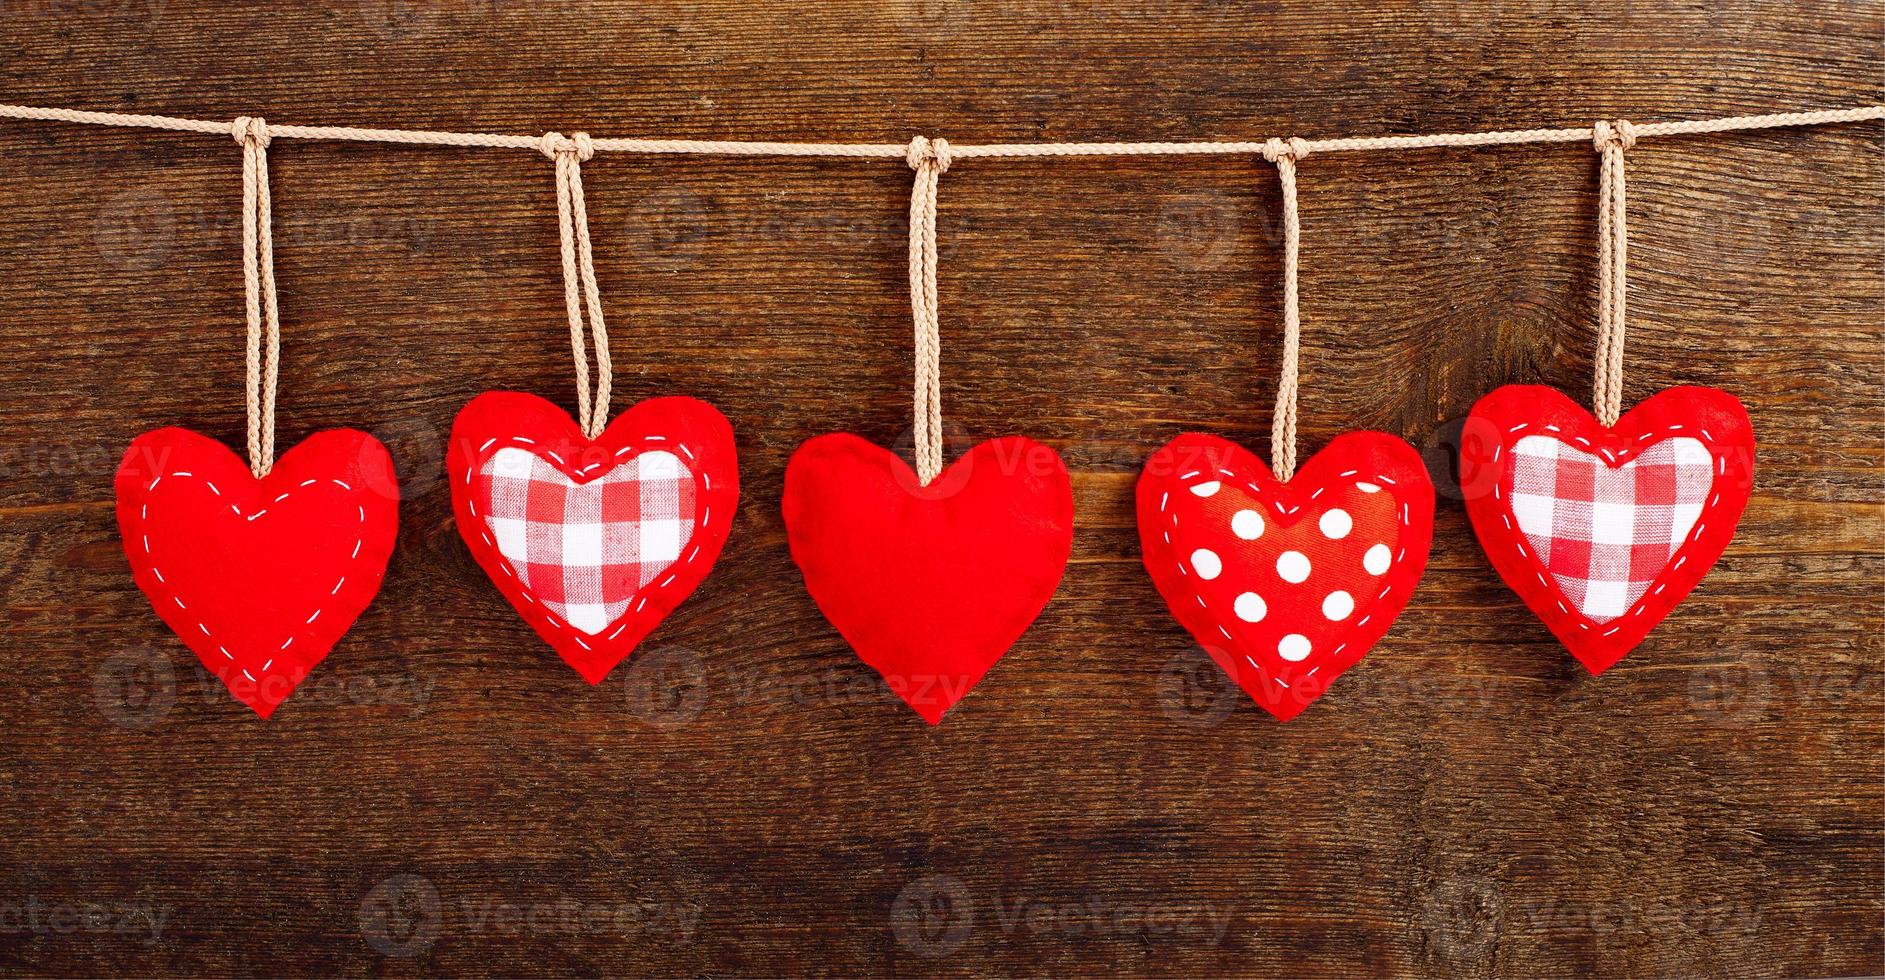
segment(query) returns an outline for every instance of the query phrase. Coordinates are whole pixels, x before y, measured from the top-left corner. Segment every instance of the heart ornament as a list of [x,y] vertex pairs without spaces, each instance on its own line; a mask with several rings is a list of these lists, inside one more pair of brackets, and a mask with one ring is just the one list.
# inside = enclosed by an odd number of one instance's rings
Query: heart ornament
[[902,458],[855,435],[834,432],[807,441],[789,460],[782,507],[791,550],[813,600],[865,663],[878,671],[892,690],[932,725],[973,687],[1028,628],[1054,594],[1071,553],[1072,489],[1065,466],[1054,451],[1022,436],[992,440],[977,445],[924,486]]
[[488,392],[468,403],[454,424],[448,462],[457,527],[476,560],[515,609],[584,679],[596,684],[705,579],[725,543],[738,502],[737,460],[730,425],[714,407],[692,398],[668,397],[643,401],[615,419],[593,440],[586,438],[571,417],[544,399],[518,392]]
[[1474,405],[1461,440],[1460,472],[1467,510],[1484,550],[1503,579],[1593,674],[1600,674],[1626,655],[1696,587],[1729,544],[1751,493],[1755,446],[1748,412],[1734,396],[1714,388],[1680,387],[1661,390],[1606,429],[1573,401],[1551,387],[1514,385],[1496,389]]
[[287,453],[261,478],[222,443],[182,428],[165,428],[141,434],[128,449],[115,476],[117,520],[133,576],[159,616],[240,701],[266,719],[329,652],[378,592],[396,537],[398,490],[392,460],[382,444],[364,432],[342,429],[317,432]]
[[1208,653],[1259,705],[1284,722],[1296,716],[1369,651],[1402,612],[1425,568],[1431,542],[1434,493],[1418,454],[1402,440],[1377,432],[1350,432],[1335,439],[1286,482],[1276,480],[1269,467],[1235,443],[1197,432],[1179,436],[1149,459],[1135,491],[1144,565],[1174,615]]

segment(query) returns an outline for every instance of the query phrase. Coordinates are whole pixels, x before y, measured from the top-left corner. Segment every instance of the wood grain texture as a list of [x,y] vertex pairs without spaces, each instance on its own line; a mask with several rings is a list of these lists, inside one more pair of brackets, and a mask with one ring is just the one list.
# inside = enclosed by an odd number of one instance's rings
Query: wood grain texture
[[[1631,307],[1626,402],[1675,382],[1723,386],[1747,401],[1762,446],[1754,500],[1722,564],[1641,649],[1600,680],[1588,677],[1490,572],[1456,499],[1441,500],[1431,569],[1404,616],[1371,657],[1296,722],[1278,726],[1233,692],[1169,617],[1139,565],[1129,488],[1146,454],[1189,428],[1265,446],[1279,325],[1275,176],[1261,160],[960,161],[941,184],[944,418],[959,440],[1023,432],[1057,447],[1076,475],[1077,537],[1068,577],[1040,620],[945,725],[930,730],[887,694],[815,611],[788,556],[777,505],[785,459],[804,438],[837,429],[908,446],[910,348],[903,234],[910,175],[900,162],[599,158],[584,169],[622,400],[685,393],[714,401],[736,426],[746,497],[718,570],[626,667],[592,690],[553,657],[485,582],[456,536],[440,471],[451,417],[477,391],[513,387],[572,403],[549,164],[532,153],[281,142],[271,152],[284,335],[280,444],[344,424],[385,438],[405,477],[400,543],[381,596],[310,682],[265,725],[208,681],[132,586],[111,517],[110,472],[135,433],[167,423],[242,439],[237,146],[215,138],[0,121],[0,968],[19,974],[651,974],[1846,975],[1879,973],[1885,953],[1881,524],[1885,519],[1885,175],[1878,124],[1646,141],[1630,153]],[[25,0],[0,4],[0,95],[12,102],[294,122],[688,137],[900,141],[917,132],[969,141],[1351,135],[1700,117],[1879,102],[1885,9],[1872,0],[1230,2],[553,3],[400,0],[294,5],[183,0]],[[1312,158],[1303,163],[1304,452],[1349,428],[1378,427],[1425,446],[1492,386],[1521,380],[1587,392],[1594,344],[1595,153],[1568,145]]]

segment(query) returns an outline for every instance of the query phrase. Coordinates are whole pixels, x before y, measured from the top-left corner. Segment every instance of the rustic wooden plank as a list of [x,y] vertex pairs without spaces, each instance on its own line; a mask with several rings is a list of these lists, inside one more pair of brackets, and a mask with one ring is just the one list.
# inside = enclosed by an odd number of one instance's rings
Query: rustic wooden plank
[[[1762,444],[1756,492],[1736,543],[1692,599],[1617,669],[1590,679],[1496,579],[1444,491],[1430,573],[1385,643],[1302,718],[1279,727],[1228,687],[1170,619],[1139,566],[1129,488],[1147,452],[1190,428],[1264,445],[1280,318],[1274,174],[1260,159],[961,161],[941,183],[945,420],[964,441],[1021,431],[1054,445],[1075,471],[1078,534],[1066,581],[1038,623],[943,727],[928,730],[885,692],[811,606],[787,554],[777,507],[785,459],[805,437],[838,428],[907,443],[909,366],[901,162],[598,158],[584,169],[622,400],[679,392],[711,399],[735,422],[747,496],[716,574],[603,686],[585,687],[505,607],[458,542],[439,468],[452,414],[476,392],[504,386],[571,400],[548,162],[533,154],[280,142],[271,150],[285,335],[281,443],[339,424],[379,433],[403,471],[402,537],[381,596],[311,682],[264,725],[222,693],[148,611],[118,552],[108,489],[118,453],[140,430],[171,423],[241,439],[237,147],[221,138],[0,122],[0,702],[0,965],[14,973],[989,974],[1049,973],[1858,975],[1885,961],[1881,756],[1885,411],[1885,181],[1878,124],[1649,141],[1631,151],[1630,399],[1675,382],[1725,386],[1748,402]],[[1885,9],[1841,0],[1602,4],[1201,2],[517,4],[488,0],[283,5],[121,0],[5,5],[0,86],[5,101],[294,122],[700,137],[902,141],[916,131],[963,141],[1345,135],[1692,117],[1878,102]],[[1593,343],[1594,154],[1568,145],[1305,160],[1303,448],[1374,426],[1425,444],[1487,389],[1521,379],[1586,391]]]

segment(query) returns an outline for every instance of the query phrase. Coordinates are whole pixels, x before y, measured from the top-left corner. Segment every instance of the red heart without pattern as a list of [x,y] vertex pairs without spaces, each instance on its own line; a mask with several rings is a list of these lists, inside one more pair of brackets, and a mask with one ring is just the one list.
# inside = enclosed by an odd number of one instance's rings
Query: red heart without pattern
[[1751,492],[1755,445],[1747,410],[1733,396],[1712,387],[1677,387],[1657,392],[1605,430],[1586,411],[1552,387],[1511,385],[1486,394],[1472,409],[1461,437],[1460,473],[1467,511],[1485,552],[1503,579],[1593,674],[1600,674],[1626,655],[1698,584],[1728,545]]
[[1284,722],[1296,716],[1366,654],[1400,614],[1425,568],[1431,541],[1434,493],[1420,456],[1402,440],[1379,432],[1352,432],[1337,437],[1284,484],[1276,480],[1268,467],[1240,446],[1212,435],[1188,432],[1151,456],[1137,485],[1138,521],[1145,567],[1173,613],[1212,658],[1262,707]]
[[903,459],[852,434],[832,433],[809,440],[791,457],[785,479],[783,510],[791,551],[814,601],[866,664],[882,674],[890,688],[932,725],[966,694],[1034,621],[1056,590],[1072,548],[1072,497],[1069,476],[1057,453],[1023,436],[991,440],[974,447],[924,488]]
[[475,559],[524,620],[591,684],[597,683],[704,580],[723,548],[738,504],[738,466],[730,424],[711,404],[685,397],[650,398],[619,415],[594,442],[585,438],[569,415],[542,398],[518,392],[488,392],[467,403],[454,424],[448,462],[457,527]]
[[177,427],[141,434],[128,448],[116,476],[117,516],[132,574],[160,617],[240,701],[266,719],[323,658],[377,594],[396,537],[398,489],[391,458],[377,439],[346,428],[315,433],[281,457],[266,477],[256,480],[245,463],[220,442]]

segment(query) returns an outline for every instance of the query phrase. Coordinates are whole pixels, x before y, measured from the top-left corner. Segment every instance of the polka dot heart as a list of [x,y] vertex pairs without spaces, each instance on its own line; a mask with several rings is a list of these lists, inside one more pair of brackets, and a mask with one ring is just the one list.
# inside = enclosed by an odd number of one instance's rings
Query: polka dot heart
[[1467,510],[1483,548],[1504,580],[1593,674],[1602,673],[1639,644],[1699,583],[1730,542],[1751,490],[1755,445],[1747,410],[1730,394],[1713,388],[1679,387],[1656,393],[1607,429],[1555,388],[1507,385],[1483,397],[1471,411],[1461,442],[1460,474]]
[[1197,432],[1180,436],[1150,458],[1137,488],[1138,519],[1146,568],[1178,620],[1257,703],[1281,720],[1289,720],[1320,696],[1334,679],[1361,659],[1400,614],[1424,570],[1430,548],[1434,494],[1419,455],[1402,440],[1377,432],[1344,434],[1305,464],[1289,484],[1278,482],[1266,465],[1234,443]]

